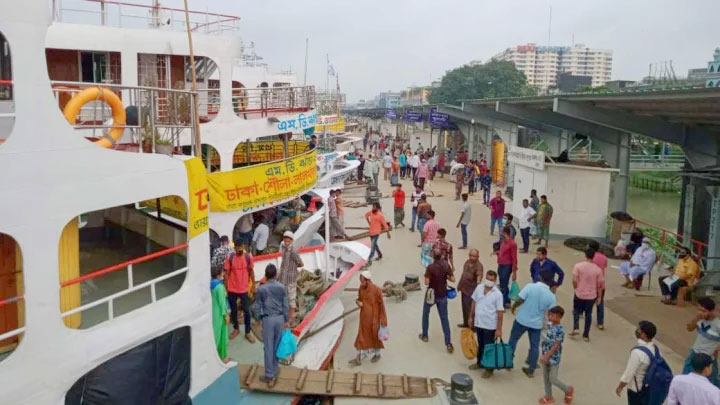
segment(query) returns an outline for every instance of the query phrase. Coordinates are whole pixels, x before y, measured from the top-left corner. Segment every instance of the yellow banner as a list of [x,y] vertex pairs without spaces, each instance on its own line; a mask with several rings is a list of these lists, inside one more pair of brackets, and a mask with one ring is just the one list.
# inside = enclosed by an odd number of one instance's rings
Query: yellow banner
[[[250,163],[254,164],[283,159],[283,142],[278,139],[273,141],[266,141],[250,142]],[[288,156],[294,156],[309,151],[309,143],[305,141],[290,140],[288,143]],[[233,155],[233,164],[246,164],[248,160],[247,143],[241,143],[236,148]],[[211,155],[211,164],[218,167],[220,163],[219,157],[213,148]]]
[[220,211],[224,212],[241,210],[247,211],[291,198],[314,186],[317,179],[316,151],[312,150],[301,155],[283,161],[256,165],[225,172],[217,172],[207,175],[212,211]]
[[322,132],[326,126],[328,131],[337,132],[345,132],[345,121],[343,117],[339,117],[336,122],[332,122],[325,125],[319,124],[315,126],[315,132]]
[[[188,222],[187,207],[186,202],[180,196],[167,196],[155,199],[147,200],[140,202],[140,206],[151,208],[161,213],[175,218],[187,222],[188,240],[209,229],[208,214],[209,195],[205,167],[199,158],[193,158],[185,161],[188,183],[188,194],[190,210],[190,219]],[[158,202],[160,206],[158,209]]]
[[189,202],[189,219],[187,222],[188,240],[196,236],[209,229],[208,215],[209,197],[206,170],[200,158],[196,157],[185,161],[188,181]]

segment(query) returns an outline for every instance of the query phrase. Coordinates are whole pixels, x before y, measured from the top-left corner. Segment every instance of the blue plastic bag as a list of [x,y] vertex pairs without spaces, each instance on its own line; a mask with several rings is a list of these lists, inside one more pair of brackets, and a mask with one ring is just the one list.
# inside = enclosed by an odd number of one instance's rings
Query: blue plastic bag
[[520,291],[518,283],[516,281],[512,281],[508,296],[511,301],[517,301],[519,297],[519,293]]
[[380,341],[387,341],[389,338],[389,331],[387,327],[383,326],[382,325],[379,329],[378,333],[378,337]]
[[286,359],[291,356],[297,352],[297,341],[295,336],[290,329],[285,329],[282,334],[281,339],[277,348],[276,353],[278,359]]

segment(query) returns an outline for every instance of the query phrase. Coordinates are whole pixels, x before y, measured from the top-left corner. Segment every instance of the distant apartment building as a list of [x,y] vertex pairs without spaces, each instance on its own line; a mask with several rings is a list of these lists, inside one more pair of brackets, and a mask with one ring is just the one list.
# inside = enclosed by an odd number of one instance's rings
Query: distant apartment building
[[562,73],[569,73],[573,75],[591,77],[591,87],[603,86],[611,78],[612,62],[612,50],[591,49],[580,43],[571,47],[555,46],[537,46],[533,44],[527,44],[509,48],[493,57],[494,60],[503,60],[513,62],[518,70],[522,71],[527,79],[527,83],[544,91],[558,86],[558,76]]
[[400,92],[401,98],[401,105],[404,106],[425,105],[429,103],[429,97],[431,92],[431,88],[427,86],[419,86],[414,87],[410,87]]
[[397,108],[402,105],[401,98],[401,93],[397,93],[388,91],[389,92],[383,92],[376,96],[375,101],[375,107],[380,108]]

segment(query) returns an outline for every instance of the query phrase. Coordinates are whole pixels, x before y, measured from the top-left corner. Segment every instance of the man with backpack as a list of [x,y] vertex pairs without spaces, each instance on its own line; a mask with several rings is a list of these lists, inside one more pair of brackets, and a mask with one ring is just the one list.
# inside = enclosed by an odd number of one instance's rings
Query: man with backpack
[[231,320],[233,324],[234,330],[229,336],[230,340],[234,339],[239,333],[238,310],[237,302],[240,298],[244,315],[245,337],[250,343],[255,343],[255,339],[252,334],[251,330],[250,315],[250,293],[254,293],[255,288],[252,256],[246,250],[244,240],[238,239],[235,242],[235,251],[229,254],[225,263],[224,268],[226,272],[226,284],[231,312]]
[[668,395],[669,387],[673,377],[672,372],[666,362],[661,356],[657,347],[653,341],[657,331],[655,325],[648,321],[640,321],[634,335],[638,338],[637,345],[631,350],[626,368],[616,389],[617,396],[621,396],[623,389],[627,386],[628,405],[661,405]]

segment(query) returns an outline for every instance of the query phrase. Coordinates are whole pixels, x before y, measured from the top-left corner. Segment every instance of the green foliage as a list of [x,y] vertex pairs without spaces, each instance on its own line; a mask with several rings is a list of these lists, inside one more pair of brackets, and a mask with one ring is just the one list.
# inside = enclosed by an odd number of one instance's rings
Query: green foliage
[[596,94],[609,93],[615,92],[614,91],[605,86],[591,87],[593,86],[587,85],[581,85],[576,88],[576,93],[592,93]]
[[525,75],[517,70],[512,62],[504,61],[492,61],[479,65],[466,65],[452,70],[446,73],[441,82],[441,87],[433,89],[429,100],[431,104],[460,104],[459,100],[466,99],[531,96],[537,94],[536,89],[527,85]]

